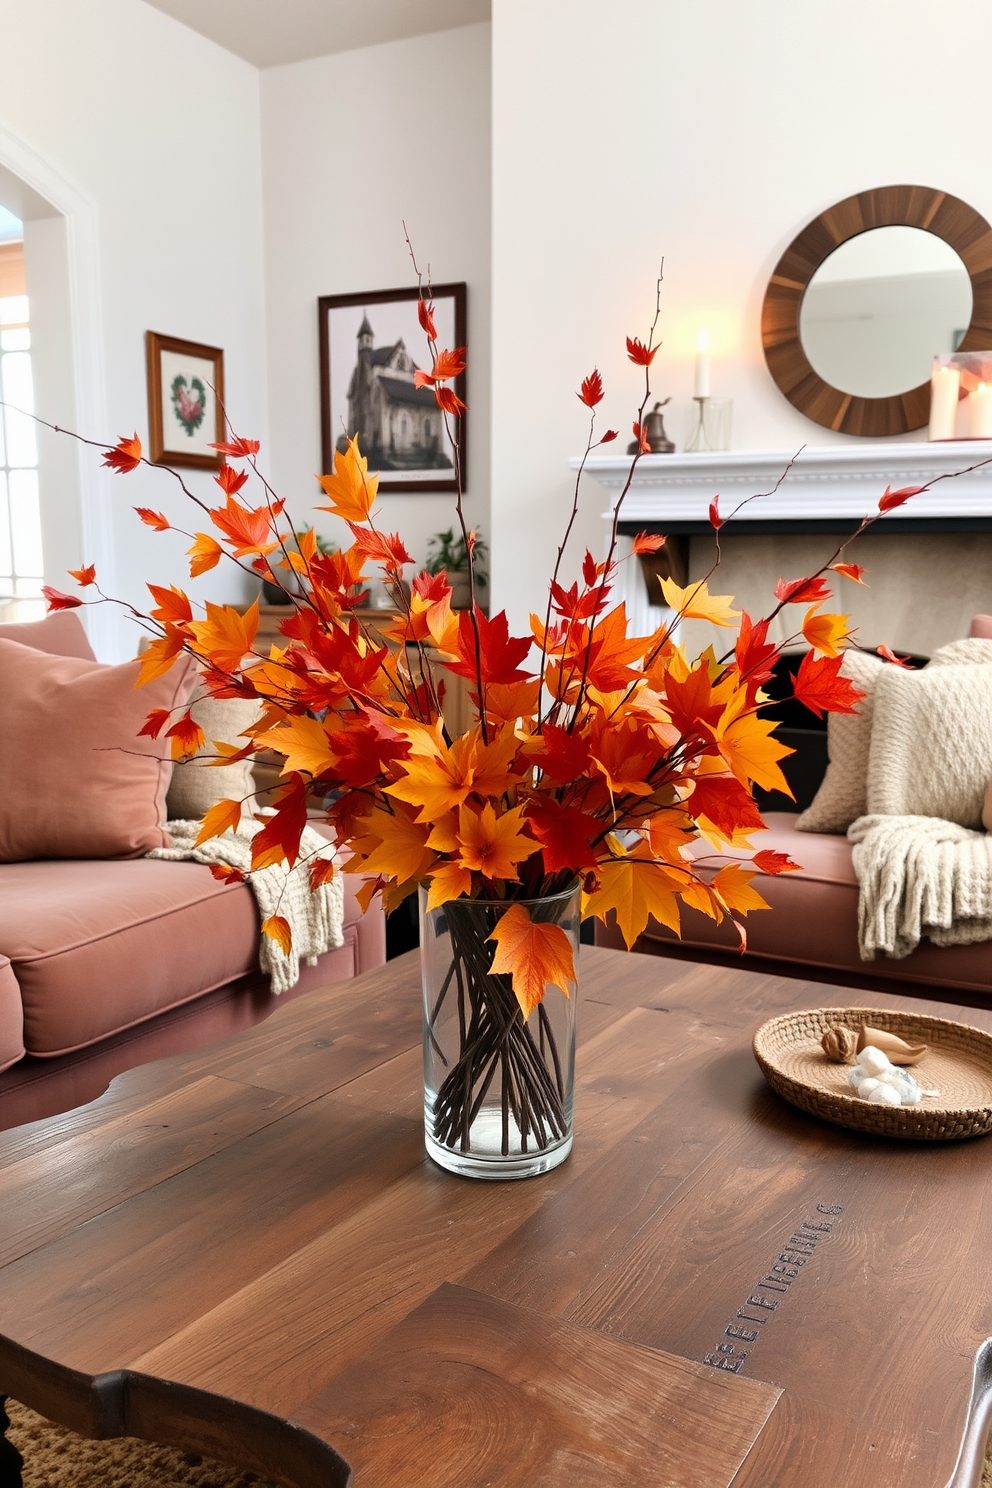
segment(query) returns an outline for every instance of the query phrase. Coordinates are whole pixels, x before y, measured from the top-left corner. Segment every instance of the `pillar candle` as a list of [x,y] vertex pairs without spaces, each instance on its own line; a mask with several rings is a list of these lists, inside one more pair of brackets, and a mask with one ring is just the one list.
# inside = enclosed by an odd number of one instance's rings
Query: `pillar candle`
[[697,353],[695,367],[694,398],[710,397],[710,368],[708,346],[708,335],[706,329],[700,329],[697,338]]
[[981,383],[968,395],[966,409],[966,428],[968,437],[979,439],[992,438],[992,384]]
[[931,381],[931,395],[929,425],[929,437],[930,441],[954,439],[955,426],[960,380],[960,373],[957,367],[938,363],[934,366]]

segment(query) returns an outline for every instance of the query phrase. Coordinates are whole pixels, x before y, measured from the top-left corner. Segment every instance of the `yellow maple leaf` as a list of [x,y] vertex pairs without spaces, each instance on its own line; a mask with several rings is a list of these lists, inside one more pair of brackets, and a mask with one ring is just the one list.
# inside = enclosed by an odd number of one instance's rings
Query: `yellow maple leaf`
[[194,578],[199,576],[215,567],[223,555],[223,548],[214,538],[207,534],[201,533],[196,533],[194,543],[187,551],[187,555],[190,559],[190,575]]
[[755,876],[754,872],[736,863],[731,863],[722,868],[712,880],[712,888],[727,910],[735,910],[746,915],[750,909],[769,909],[768,904],[750,884]]
[[662,578],[660,583],[666,603],[685,619],[703,619],[724,627],[731,626],[741,612],[732,608],[733,595],[710,595],[705,580],[682,589],[671,579]]
[[272,749],[286,758],[281,773],[286,774],[295,771],[305,772],[316,778],[335,769],[336,758],[330,747],[327,728],[323,724],[310,717],[291,718],[276,727],[254,736],[257,746]]
[[271,916],[262,922],[261,929],[263,933],[277,943],[285,955],[289,955],[292,948],[292,932],[287,920],[281,916]]
[[472,888],[471,872],[458,863],[446,862],[437,865],[432,871],[429,882],[427,909],[432,910],[439,907],[450,900],[468,894]]
[[238,669],[243,657],[251,651],[259,623],[259,610],[257,599],[242,616],[234,606],[206,603],[206,620],[189,622],[188,628],[194,637],[196,652],[222,671],[232,672]]
[[497,816],[492,804],[488,802],[478,811],[470,805],[460,806],[458,816],[458,838],[462,865],[481,874],[489,880],[517,880],[516,864],[537,851],[540,844],[523,832],[523,806],[515,807]]
[[426,846],[430,827],[414,821],[411,811],[398,802],[392,813],[377,811],[362,820],[369,834],[354,839],[350,845],[356,855],[344,871],[379,874],[402,882],[421,879],[436,861],[435,854]]
[[377,493],[378,476],[368,474],[366,458],[360,454],[357,435],[349,440],[346,452],[335,451],[335,473],[317,477],[325,493],[331,500],[331,506],[315,508],[329,511],[347,520],[362,523],[367,520]]
[[477,742],[474,732],[457,738],[449,748],[442,745],[436,755],[410,758],[397,764],[404,772],[402,778],[384,788],[389,795],[419,808],[418,822],[432,822],[463,803],[473,787]]
[[848,617],[833,613],[818,614],[815,605],[808,610],[802,626],[804,637],[814,649],[829,657],[835,657],[840,654],[842,643],[848,638]]
[[753,781],[768,791],[778,790],[793,799],[793,794],[777,762],[793,753],[792,749],[770,736],[776,725],[775,721],[761,718],[754,712],[738,713],[739,704],[736,698],[714,729],[714,736],[721,755],[731,770],[746,787]]
[[212,838],[220,836],[229,829],[235,830],[239,824],[242,812],[242,802],[232,799],[223,799],[206,811],[194,846]]
[[619,857],[599,866],[600,887],[590,895],[584,895],[584,914],[604,919],[610,910],[615,911],[618,925],[630,950],[652,916],[679,935],[680,931],[680,916],[675,892],[684,882],[662,866],[642,857]]
[[513,990],[525,1019],[541,1002],[549,985],[558,987],[568,998],[576,977],[572,944],[560,926],[533,922],[525,905],[514,903],[502,916],[489,938],[497,944],[490,974],[510,974]]

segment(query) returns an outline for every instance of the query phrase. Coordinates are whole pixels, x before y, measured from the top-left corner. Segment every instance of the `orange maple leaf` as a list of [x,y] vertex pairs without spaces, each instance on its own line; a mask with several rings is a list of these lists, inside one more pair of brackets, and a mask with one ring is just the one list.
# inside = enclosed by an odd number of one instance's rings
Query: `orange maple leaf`
[[274,522],[267,508],[250,509],[243,506],[229,495],[226,506],[208,511],[214,523],[232,546],[235,558],[253,554],[264,556],[273,551],[279,546],[278,540],[269,540],[273,532]]
[[862,575],[868,571],[861,565],[850,563],[838,563],[831,565],[833,570],[844,575],[859,584],[865,585]]
[[840,654],[842,643],[848,637],[847,621],[848,617],[837,614],[819,614],[814,606],[807,611],[802,627],[805,638],[814,649],[829,657],[835,657]]
[[152,618],[176,624],[182,624],[192,619],[192,609],[189,600],[183,591],[172,585],[167,589],[149,583],[147,586],[157,606],[149,611]]
[[308,875],[310,891],[314,892],[324,884],[333,879],[336,871],[336,865],[334,859],[330,857],[319,857],[308,865]]
[[157,531],[169,530],[170,524],[163,514],[144,507],[135,507],[134,509],[143,523]]
[[461,862],[466,868],[479,872],[488,879],[517,880],[516,864],[538,851],[539,844],[522,830],[525,824],[522,807],[515,807],[497,816],[492,804],[488,802],[478,811],[470,805],[459,806],[457,831]]
[[162,708],[152,710],[147,716],[144,724],[138,732],[138,736],[146,735],[152,738],[157,738],[164,726],[168,721],[171,715],[169,710]]
[[434,866],[429,880],[427,906],[428,910],[437,908],[452,899],[467,895],[470,891],[472,882],[471,871],[459,863],[451,862],[443,862]]
[[765,849],[756,853],[751,861],[765,874],[776,875],[784,872],[801,871],[803,866],[794,862],[787,854],[770,849]]
[[557,986],[568,998],[576,977],[572,944],[566,934],[558,925],[533,922],[524,904],[514,903],[502,916],[488,939],[497,943],[490,974],[507,974],[511,976],[513,990],[525,1019],[540,1004],[549,986]]
[[167,672],[171,667],[182,650],[184,642],[182,634],[170,626],[166,626],[166,634],[152,641],[141,656],[141,669],[135,687],[141,687]]
[[661,534],[654,534],[643,531],[633,539],[632,552],[636,555],[656,553],[665,545],[666,536]]
[[220,836],[229,829],[235,831],[241,819],[242,809],[242,802],[232,799],[223,799],[207,810],[203,819],[194,847],[209,839]]
[[78,570],[68,570],[69,574],[83,587],[91,585],[95,582],[95,565],[91,564],[83,567]]
[[750,884],[755,876],[753,872],[737,863],[731,863],[722,868],[711,881],[710,887],[717,895],[722,905],[729,911],[734,910],[745,914],[754,909],[768,909],[768,904]]
[[175,760],[186,758],[196,753],[205,743],[205,737],[202,728],[193,719],[188,709],[173,726],[166,731],[165,737],[171,739],[171,757]]
[[306,716],[290,718],[273,728],[257,735],[256,742],[258,746],[274,750],[286,758],[281,773],[304,772],[314,777],[335,772],[336,758],[330,744],[328,731],[323,724],[315,719]]
[[356,854],[345,871],[384,875],[400,882],[420,878],[431,869],[435,861],[435,854],[426,846],[430,827],[415,821],[411,810],[398,802],[392,813],[377,811],[360,820],[359,826],[367,828],[368,835],[355,838],[351,844]]
[[219,543],[210,535],[202,533],[196,533],[193,545],[187,551],[187,556],[191,559],[190,566],[191,577],[195,578],[215,567],[223,555],[223,550]]
[[260,446],[259,441],[235,436],[230,442],[224,442],[212,443],[209,447],[215,449],[220,453],[235,458],[244,458],[258,453]]
[[107,450],[102,464],[120,473],[128,473],[134,470],[141,461],[142,451],[141,442],[136,432],[131,439],[122,435],[116,446]]
[[624,857],[612,858],[599,866],[599,888],[584,898],[585,913],[604,919],[609,911],[615,911],[618,926],[630,950],[634,944],[652,916],[679,935],[680,927],[680,914],[675,892],[686,884],[686,875],[677,877],[669,870],[645,857]]
[[854,713],[858,711],[857,705],[866,697],[848,678],[840,674],[843,656],[817,658],[811,650],[804,655],[793,684],[794,696],[818,716],[825,712]]
[[366,458],[360,454],[357,435],[349,440],[346,451],[335,451],[335,470],[333,474],[319,475],[317,479],[331,502],[331,506],[315,508],[328,511],[347,520],[362,523],[368,519],[378,488],[378,475],[368,475]]
[[262,922],[261,931],[278,945],[284,954],[288,956],[292,948],[292,931],[286,919],[281,916],[271,916]]
[[242,616],[233,606],[206,603],[206,619],[202,621],[191,621],[187,627],[193,637],[196,652],[224,672],[232,672],[238,669],[244,656],[251,652],[259,622],[259,609],[257,599]]

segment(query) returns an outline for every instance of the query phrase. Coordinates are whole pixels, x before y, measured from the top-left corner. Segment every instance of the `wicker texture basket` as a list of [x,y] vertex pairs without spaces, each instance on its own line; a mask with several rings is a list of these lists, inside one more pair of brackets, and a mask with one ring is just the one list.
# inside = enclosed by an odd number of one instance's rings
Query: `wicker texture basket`
[[[861,1007],[808,1009],[770,1019],[759,1028],[752,1041],[755,1057],[772,1088],[796,1106],[833,1123],[871,1134],[905,1139],[939,1141],[979,1136],[992,1131],[992,1035],[977,1028],[948,1020],[911,1013]],[[819,1042],[831,1024],[843,1024],[857,1032],[864,1025],[894,1033],[910,1043],[927,1043],[929,1052],[911,1070],[921,1088],[936,1090],[938,1095],[923,1098],[921,1105],[892,1107],[859,1099],[846,1081],[851,1066],[828,1059]]]

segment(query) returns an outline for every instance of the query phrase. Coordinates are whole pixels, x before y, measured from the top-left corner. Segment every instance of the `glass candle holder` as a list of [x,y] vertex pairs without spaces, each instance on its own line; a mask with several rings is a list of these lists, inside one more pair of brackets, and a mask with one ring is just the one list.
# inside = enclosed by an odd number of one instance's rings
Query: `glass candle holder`
[[688,419],[684,452],[713,452],[730,450],[731,444],[731,425],[733,404],[732,399],[695,396],[692,401],[692,408]]
[[992,439],[992,350],[935,356],[931,379],[931,399],[928,437],[931,442],[959,439]]

